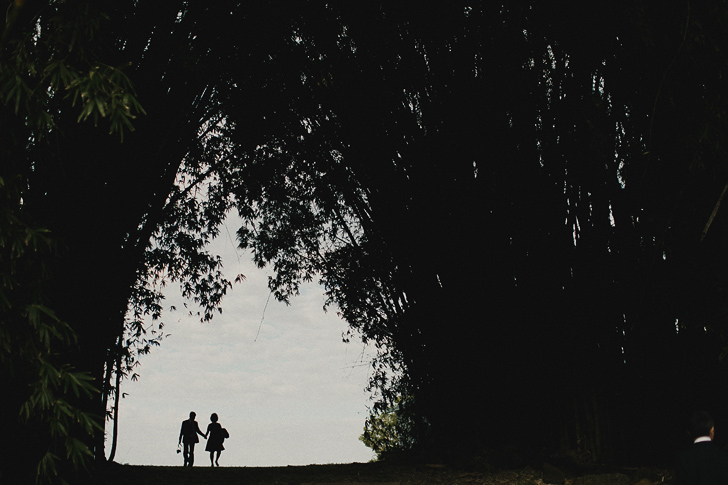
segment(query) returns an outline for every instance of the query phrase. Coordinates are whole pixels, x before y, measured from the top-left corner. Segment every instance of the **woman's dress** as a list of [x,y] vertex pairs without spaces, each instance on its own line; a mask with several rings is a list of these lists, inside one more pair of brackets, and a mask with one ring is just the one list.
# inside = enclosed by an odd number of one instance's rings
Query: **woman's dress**
[[222,431],[222,427],[219,423],[215,422],[216,423],[210,423],[207,428],[208,438],[205,450],[208,451],[220,451],[224,450],[223,443],[224,438]]

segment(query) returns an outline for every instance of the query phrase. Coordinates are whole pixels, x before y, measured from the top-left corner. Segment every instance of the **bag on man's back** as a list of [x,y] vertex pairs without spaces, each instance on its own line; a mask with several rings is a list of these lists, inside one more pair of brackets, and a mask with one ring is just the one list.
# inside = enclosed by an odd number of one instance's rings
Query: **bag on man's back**
[[229,438],[229,434],[227,430],[224,428],[222,428],[222,435],[224,439],[225,439]]

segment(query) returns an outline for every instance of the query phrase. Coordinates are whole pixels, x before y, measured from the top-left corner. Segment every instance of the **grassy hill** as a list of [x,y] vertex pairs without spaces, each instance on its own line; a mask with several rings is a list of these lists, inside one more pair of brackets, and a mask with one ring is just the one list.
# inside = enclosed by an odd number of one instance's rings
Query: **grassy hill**
[[361,464],[317,465],[277,467],[220,467],[214,468],[202,466],[189,468],[118,465],[113,465],[96,475],[93,482],[98,485],[196,485],[213,484],[217,485],[260,484],[311,484],[324,483],[331,484],[342,483],[415,484],[426,483],[430,484],[479,483],[528,485],[539,483],[540,473],[530,469],[495,473],[480,473],[456,471],[445,467],[421,466],[397,466],[374,463]]
[[[119,465],[113,464],[96,474],[93,481],[94,485],[210,485],[301,484],[386,484],[472,484],[495,485],[543,485],[543,471],[530,468],[496,471],[462,471],[443,466],[425,465],[396,465],[381,463],[356,463],[350,464],[274,467],[221,467],[197,466],[192,468]],[[638,484],[671,483],[670,475],[666,470],[644,469],[633,469],[615,473],[591,474],[587,477],[567,477],[565,484],[589,483],[594,484]]]

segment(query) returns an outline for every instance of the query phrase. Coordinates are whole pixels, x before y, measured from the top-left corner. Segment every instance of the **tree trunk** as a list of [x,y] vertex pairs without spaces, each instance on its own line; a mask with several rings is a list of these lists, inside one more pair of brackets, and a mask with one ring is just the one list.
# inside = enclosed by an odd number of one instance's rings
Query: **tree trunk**
[[121,345],[121,337],[117,348],[116,363],[115,401],[114,403],[113,418],[112,445],[108,460],[109,462],[113,462],[117,446],[118,430],[118,417],[120,397],[120,386],[122,374],[121,367],[122,360]]

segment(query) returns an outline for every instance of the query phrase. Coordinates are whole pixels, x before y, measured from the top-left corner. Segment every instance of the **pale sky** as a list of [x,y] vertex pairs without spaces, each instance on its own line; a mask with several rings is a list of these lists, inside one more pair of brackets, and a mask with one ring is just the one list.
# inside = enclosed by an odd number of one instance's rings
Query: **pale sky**
[[[182,465],[183,459],[176,451],[181,423],[193,410],[204,434],[212,412],[218,413],[220,423],[230,434],[220,459],[220,466],[273,466],[365,462],[373,458],[373,452],[359,441],[371,401],[365,389],[370,373],[369,363],[374,352],[355,339],[348,344],[342,343],[342,334],[348,327],[336,314],[335,307],[323,312],[323,289],[314,283],[305,286],[289,307],[271,297],[268,303],[267,277],[272,272],[256,268],[249,254],[236,249],[231,239],[237,227],[233,221],[223,228],[210,250],[223,256],[225,275],[232,281],[239,272],[248,278],[241,284],[236,284],[223,301],[223,314],[204,324],[197,318],[188,316],[178,296],[168,296],[164,306],[176,305],[177,311],[164,314],[165,331],[169,336],[149,354],[141,357],[138,382],[122,382],[122,392],[128,394],[121,402],[116,463],[137,465]],[[209,453],[204,451],[205,441],[201,436],[195,451],[195,466],[209,466]],[[107,438],[107,455],[112,444]]]

